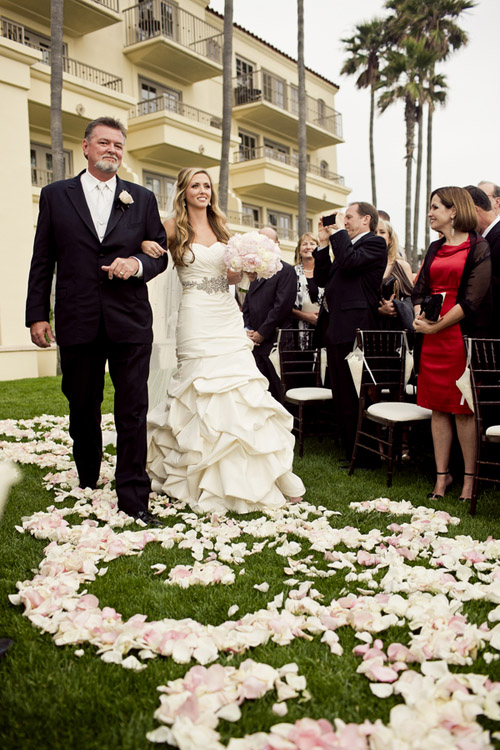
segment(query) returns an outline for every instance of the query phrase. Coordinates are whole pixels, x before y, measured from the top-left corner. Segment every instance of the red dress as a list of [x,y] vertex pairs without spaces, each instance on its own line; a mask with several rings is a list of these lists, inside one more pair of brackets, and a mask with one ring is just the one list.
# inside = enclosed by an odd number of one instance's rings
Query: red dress
[[[456,414],[472,414],[466,402],[461,403],[462,395],[456,385],[456,381],[463,373],[467,364],[460,323],[457,323],[435,334],[424,334],[419,367],[417,390],[417,404],[438,411]],[[456,303],[457,294],[471,242],[467,240],[458,246],[442,245],[438,251],[429,269],[429,284],[431,294],[446,292],[441,312],[441,316],[447,313]]]

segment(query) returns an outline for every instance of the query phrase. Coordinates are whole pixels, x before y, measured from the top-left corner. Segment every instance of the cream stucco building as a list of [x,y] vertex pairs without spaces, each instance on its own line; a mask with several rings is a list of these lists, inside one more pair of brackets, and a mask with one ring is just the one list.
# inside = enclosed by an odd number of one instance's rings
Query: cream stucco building
[[[157,195],[161,212],[165,210],[180,167],[198,165],[208,169],[217,183],[221,146],[223,17],[208,8],[208,0],[64,0],[64,72],[62,115],[67,177],[78,173],[87,166],[81,151],[82,134],[89,121],[104,114],[119,118],[128,128],[127,148],[120,176],[148,187]],[[41,188],[51,180],[50,107],[50,0],[0,0],[0,147],[1,151],[0,210],[1,243],[0,308],[0,380],[54,374],[56,352],[39,350],[31,344],[24,322],[25,293]],[[296,61],[235,24],[233,40],[233,108],[228,215],[231,231],[239,232],[268,223],[276,226],[287,258],[297,240],[298,161],[297,152],[298,108]],[[348,191],[337,171],[336,147],[343,138],[341,116],[334,108],[336,85],[308,69],[306,78],[308,159],[307,212],[311,229],[319,212],[345,204]]]

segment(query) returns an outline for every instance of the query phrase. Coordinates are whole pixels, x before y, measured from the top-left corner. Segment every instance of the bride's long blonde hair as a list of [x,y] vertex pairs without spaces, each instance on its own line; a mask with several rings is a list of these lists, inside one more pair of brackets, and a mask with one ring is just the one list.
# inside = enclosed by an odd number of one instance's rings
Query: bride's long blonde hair
[[190,223],[185,198],[186,190],[194,176],[199,173],[206,175],[210,183],[211,191],[211,198],[207,208],[207,216],[208,222],[218,241],[226,243],[231,236],[226,225],[226,217],[218,206],[217,196],[210,176],[203,168],[193,167],[188,167],[180,170],[177,179],[177,188],[174,200],[175,220],[175,232],[172,243],[169,247],[175,265],[186,266],[186,255],[189,251],[192,256],[191,263],[194,258],[190,247],[194,240],[194,231]]

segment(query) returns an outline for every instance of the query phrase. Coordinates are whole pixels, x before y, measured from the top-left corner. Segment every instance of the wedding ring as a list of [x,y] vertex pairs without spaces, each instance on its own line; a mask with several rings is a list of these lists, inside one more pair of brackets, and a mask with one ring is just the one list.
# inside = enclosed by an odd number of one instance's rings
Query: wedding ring
[[122,276],[124,275],[124,273],[122,270],[119,275]]

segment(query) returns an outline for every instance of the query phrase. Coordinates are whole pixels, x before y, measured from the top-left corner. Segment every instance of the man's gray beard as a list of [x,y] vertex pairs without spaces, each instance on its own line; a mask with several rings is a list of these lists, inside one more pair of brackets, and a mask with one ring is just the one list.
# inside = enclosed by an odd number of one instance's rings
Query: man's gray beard
[[95,163],[95,167],[100,171],[107,173],[116,173],[118,169],[118,161],[110,161],[104,158],[99,160]]

